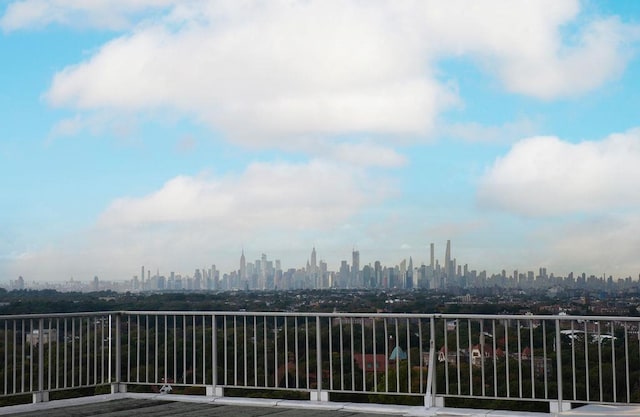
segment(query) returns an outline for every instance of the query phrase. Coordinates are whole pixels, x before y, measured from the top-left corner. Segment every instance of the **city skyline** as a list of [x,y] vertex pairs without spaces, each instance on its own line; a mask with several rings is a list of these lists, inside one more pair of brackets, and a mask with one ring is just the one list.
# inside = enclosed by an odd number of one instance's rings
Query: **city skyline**
[[220,270],[215,263],[188,271],[161,271],[144,265],[140,266],[140,274],[133,275],[130,279],[102,280],[96,275],[89,279],[77,278],[62,282],[29,280],[21,276],[14,280],[0,284],[9,289],[56,289],[64,291],[98,291],[102,290],[129,291],[205,291],[270,290],[345,289],[397,289],[404,290],[421,289],[460,292],[487,288],[548,290],[553,293],[574,289],[617,291],[640,284],[640,276],[615,277],[607,274],[597,275],[589,271],[572,271],[566,275],[558,274],[541,265],[534,270],[479,270],[452,255],[451,241],[447,240],[442,260],[434,256],[435,243],[430,244],[429,259],[418,259],[415,264],[411,256],[392,264],[385,264],[374,258],[361,265],[360,251],[353,247],[351,254],[351,264],[346,258],[333,267],[317,256],[316,247],[312,248],[306,264],[292,265],[283,265],[280,259],[270,259],[267,253],[263,252],[253,261],[248,261],[243,247],[236,270]]
[[[5,57],[0,79],[0,281],[26,280],[127,279],[143,265],[164,271],[186,271],[215,262],[222,271],[238,270],[238,254],[273,253],[285,266],[307,262],[316,269],[322,260],[339,271],[343,260],[354,263],[352,248],[357,248],[361,267],[371,258],[389,266],[405,261],[432,267],[436,256],[450,275],[452,255],[446,249],[447,240],[454,242],[455,257],[483,271],[547,269],[561,275],[579,271],[598,276],[637,277],[640,272],[640,157],[640,1],[502,1],[475,3],[460,1],[344,1],[245,2],[174,0],[83,2],[64,0],[10,0],[0,4],[0,54]],[[315,261],[308,256],[312,247],[318,251]]]

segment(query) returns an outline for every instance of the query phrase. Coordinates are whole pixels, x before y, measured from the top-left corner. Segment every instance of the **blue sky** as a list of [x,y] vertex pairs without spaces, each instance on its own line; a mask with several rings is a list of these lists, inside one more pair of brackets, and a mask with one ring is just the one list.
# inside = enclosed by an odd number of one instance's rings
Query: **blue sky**
[[390,266],[412,256],[415,264],[428,261],[428,246],[434,241],[438,258],[443,258],[446,239],[452,239],[454,257],[472,268],[492,272],[545,268],[554,272],[637,277],[640,272],[640,73],[640,2],[630,1],[345,2],[341,1],[266,2],[141,0],[127,1],[21,0],[0,4],[0,163],[0,282],[23,276],[27,280],[130,279],[141,267],[186,273],[214,264],[223,271],[236,270],[242,247],[250,261],[265,253],[288,268],[306,265],[313,245],[332,270],[357,247],[363,264],[379,260]]

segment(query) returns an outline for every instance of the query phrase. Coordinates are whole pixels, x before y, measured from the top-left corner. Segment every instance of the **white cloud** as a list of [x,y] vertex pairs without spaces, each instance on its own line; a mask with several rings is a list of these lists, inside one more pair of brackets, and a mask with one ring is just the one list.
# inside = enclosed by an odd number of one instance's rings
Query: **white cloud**
[[0,27],[7,32],[32,27],[42,27],[52,24],[66,25],[80,27],[92,27],[121,30],[130,27],[136,21],[135,17],[143,12],[158,9],[166,8],[176,2],[173,0],[24,0],[14,2],[8,5],[5,13],[0,20]]
[[330,236],[335,247],[350,248],[353,243],[352,236],[346,237],[340,231],[358,214],[394,194],[392,185],[373,178],[362,171],[345,165],[319,160],[306,163],[255,163],[239,174],[220,176],[206,173],[196,176],[180,176],[170,179],[160,188],[144,196],[117,199],[108,206],[91,229],[68,236],[48,247],[38,248],[30,252],[28,259],[15,259],[10,268],[11,274],[20,274],[30,279],[62,280],[73,276],[77,279],[86,279],[97,275],[105,279],[127,279],[136,274],[141,264],[160,269],[163,274],[171,270],[192,274],[194,268],[216,264],[224,273],[236,268],[242,246],[250,257],[253,251],[268,251],[270,259],[282,259],[285,267],[296,267],[303,264],[309,253],[311,242]]
[[484,125],[476,122],[447,124],[437,127],[435,135],[442,135],[448,138],[459,139],[467,142],[486,143],[510,143],[514,142],[519,138],[525,137],[531,135],[535,130],[537,124],[528,119],[524,118],[512,122],[508,122],[500,125]]
[[555,137],[534,137],[517,142],[505,156],[496,160],[480,181],[478,195],[479,200],[482,205],[528,215],[554,215],[579,212],[593,213],[640,206],[640,194],[634,191],[640,189],[640,130],[636,129],[620,134],[614,134],[600,141],[586,141],[578,143],[570,143]]
[[636,26],[624,24],[616,17],[588,16],[569,31],[565,27],[576,22],[580,15],[581,8],[578,0],[566,1],[508,1],[496,0],[470,3],[462,0],[437,3],[426,3],[424,16],[429,38],[439,40],[434,46],[439,54],[446,56],[470,56],[478,60],[483,67],[497,75],[509,91],[544,99],[577,94],[593,89],[620,73],[624,68],[629,57],[629,44],[638,41],[640,33]]
[[113,202],[102,215],[99,224],[105,227],[121,226],[134,227],[152,224],[175,223],[219,223],[218,227],[225,227],[228,233],[255,232],[262,228],[288,228],[313,230],[334,227],[347,219],[368,203],[388,195],[390,190],[379,184],[375,185],[360,173],[341,165],[320,161],[313,161],[307,164],[269,163],[253,163],[241,175],[215,178],[204,175],[198,177],[180,176],[172,179],[155,192],[141,198],[122,198]]
[[393,149],[372,143],[343,143],[332,146],[329,155],[333,159],[344,162],[354,166],[371,167],[381,167],[390,168],[401,167],[407,163],[406,157],[398,153]]
[[[562,38],[563,28],[577,19],[581,10],[577,1],[548,1],[525,2],[498,1],[469,4],[465,1],[431,2],[336,2],[330,1],[288,2],[177,2],[162,15],[148,17],[128,33],[107,43],[89,59],[57,73],[46,96],[50,104],[85,110],[147,111],[168,110],[193,118],[227,134],[230,140],[261,146],[294,146],[291,142],[352,133],[386,134],[391,142],[402,136],[422,135],[432,129],[437,115],[457,101],[457,93],[450,84],[437,81],[432,68],[440,58],[468,56],[500,78],[508,90],[545,99],[589,91],[622,72],[629,56],[626,44],[637,40],[637,29],[620,22],[617,18],[593,16],[586,24],[580,24],[570,40]],[[67,1],[65,11],[78,11],[81,7]],[[136,10],[150,7],[151,2],[141,2]]]
[[635,279],[640,268],[640,261],[637,255],[640,248],[640,215],[628,214],[595,216],[570,224],[554,231],[549,238],[550,253],[549,258],[551,265],[564,265],[569,272],[593,274],[599,276],[603,274],[619,277],[631,276]]

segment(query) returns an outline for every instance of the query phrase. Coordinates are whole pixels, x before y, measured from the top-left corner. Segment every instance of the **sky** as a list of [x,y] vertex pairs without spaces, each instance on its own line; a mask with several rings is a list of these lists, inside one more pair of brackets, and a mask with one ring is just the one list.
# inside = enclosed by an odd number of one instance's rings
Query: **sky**
[[442,260],[447,239],[452,241],[452,256],[472,269],[494,272],[544,268],[556,274],[581,273],[638,279],[640,263],[640,1],[505,0],[467,1],[290,0],[286,1],[96,0],[22,0],[0,2],[0,280],[47,281],[132,278],[142,265],[154,271],[190,274],[213,264],[224,273],[238,268],[241,250],[250,262],[264,253],[287,269],[305,266],[313,247],[334,271],[354,248],[360,251],[361,266],[379,260],[391,267],[412,256],[414,264],[429,263],[429,244],[434,242],[438,259]]

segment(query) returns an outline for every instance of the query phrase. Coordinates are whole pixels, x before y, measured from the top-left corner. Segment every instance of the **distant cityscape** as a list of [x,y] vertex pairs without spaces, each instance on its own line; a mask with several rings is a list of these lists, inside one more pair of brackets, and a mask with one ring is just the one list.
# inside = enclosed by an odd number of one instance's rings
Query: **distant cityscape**
[[111,290],[120,292],[189,291],[270,290],[337,289],[425,289],[445,291],[458,291],[467,289],[492,287],[522,289],[548,289],[552,292],[556,289],[623,290],[638,284],[630,276],[623,278],[570,273],[565,276],[555,275],[542,266],[536,271],[502,271],[490,274],[486,270],[478,271],[458,262],[452,255],[450,239],[446,244],[443,264],[435,257],[435,243],[430,244],[429,263],[414,264],[412,256],[393,266],[383,266],[379,260],[361,266],[360,252],[354,248],[351,254],[351,263],[343,259],[337,270],[330,270],[326,262],[319,258],[314,246],[304,267],[283,269],[280,260],[270,260],[265,253],[252,262],[246,260],[244,249],[240,255],[238,269],[224,273],[217,269],[215,264],[195,269],[191,275],[172,272],[163,275],[157,268],[154,274],[149,267],[141,266],[139,273],[127,280],[115,281],[102,280],[97,276],[85,281],[73,279],[63,282],[29,281],[21,276],[9,282],[9,289],[55,289],[61,291],[92,291]]

